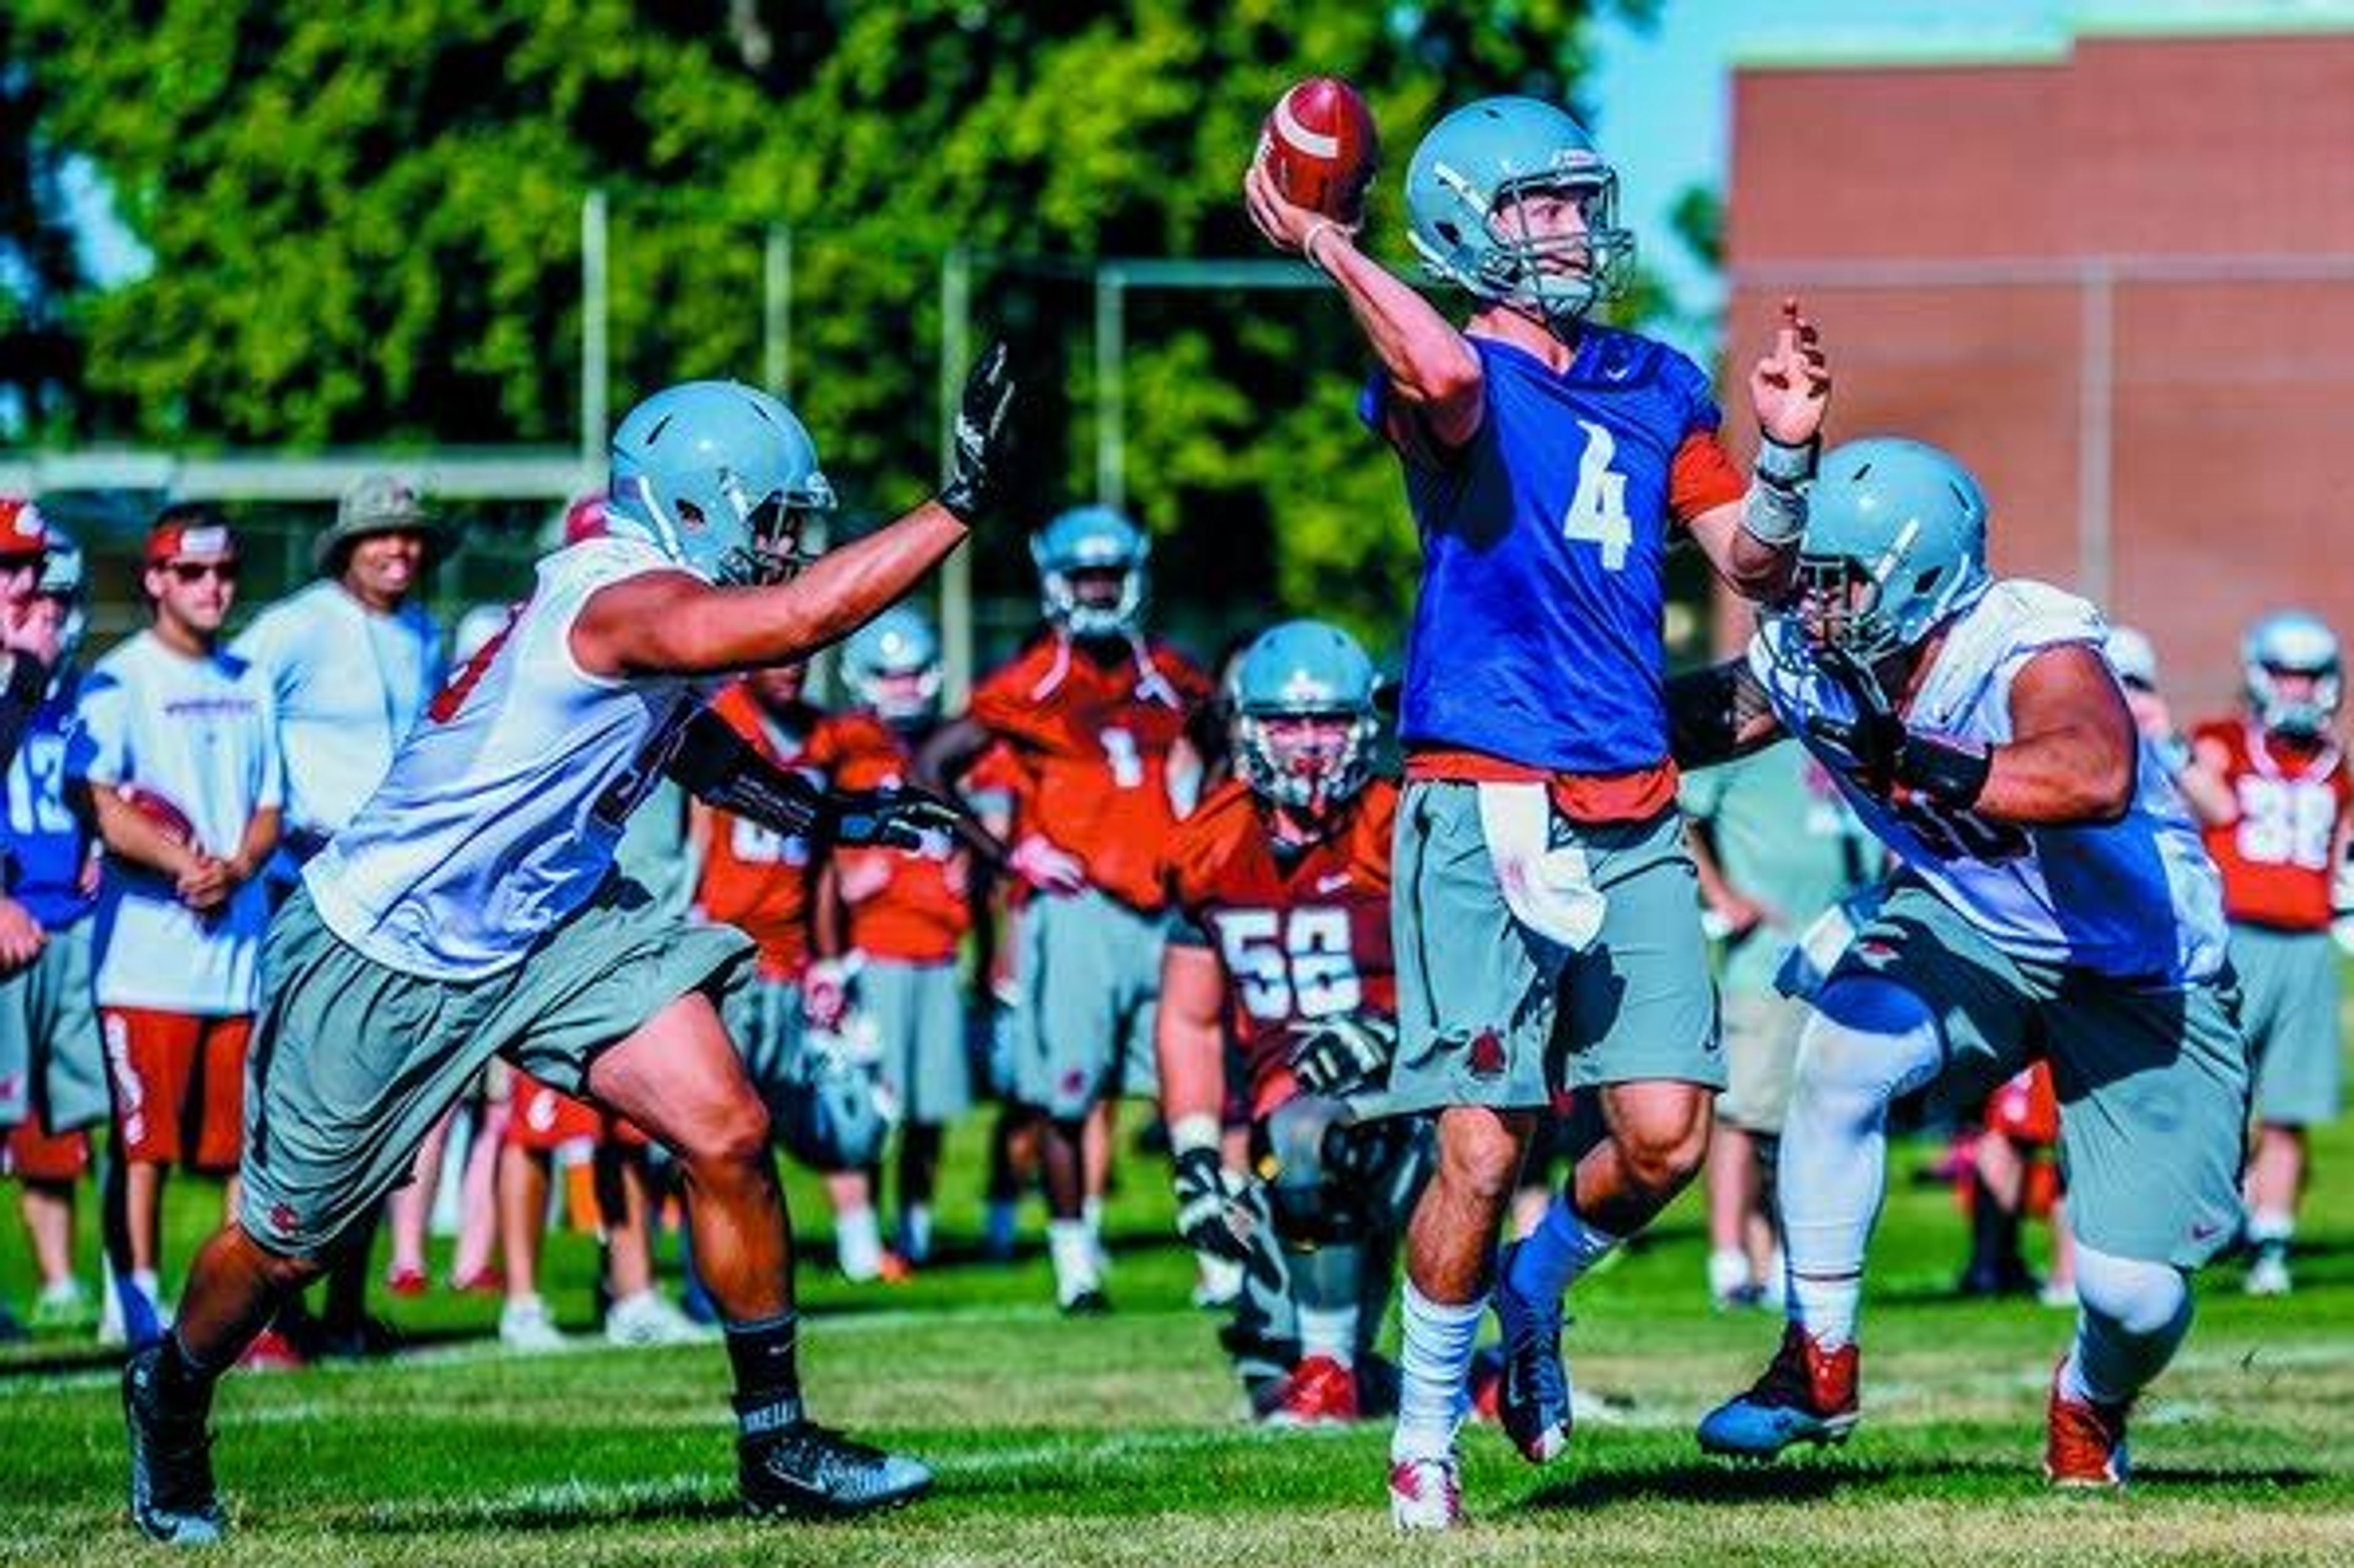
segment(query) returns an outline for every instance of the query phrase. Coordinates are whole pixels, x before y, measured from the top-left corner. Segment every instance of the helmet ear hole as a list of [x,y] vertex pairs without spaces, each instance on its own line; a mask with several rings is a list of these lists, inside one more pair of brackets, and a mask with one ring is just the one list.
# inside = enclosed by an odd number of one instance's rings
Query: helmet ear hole
[[702,527],[705,522],[704,513],[695,503],[681,498],[675,504],[675,511],[681,522],[690,527]]
[[1936,567],[1925,571],[1918,575],[1914,580],[1914,588],[1915,593],[1925,595],[1931,592],[1944,574],[1944,567]]

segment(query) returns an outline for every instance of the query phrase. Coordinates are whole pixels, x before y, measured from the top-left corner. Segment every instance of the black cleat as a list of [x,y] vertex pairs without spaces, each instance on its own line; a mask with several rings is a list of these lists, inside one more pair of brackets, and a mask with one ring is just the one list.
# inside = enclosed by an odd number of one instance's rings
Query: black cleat
[[1081,1290],[1068,1300],[1062,1303],[1060,1309],[1065,1318],[1099,1318],[1110,1315],[1112,1308],[1108,1297],[1101,1288],[1092,1287]]
[[203,1546],[220,1542],[227,1521],[218,1502],[209,1459],[210,1440],[203,1415],[165,1410],[155,1383],[164,1347],[159,1343],[133,1355],[125,1364],[122,1386],[131,1464],[131,1514],[135,1526],[150,1539],[174,1546]]
[[929,1490],[934,1476],[923,1463],[858,1443],[839,1433],[802,1420],[774,1432],[739,1439],[739,1489],[748,1513],[756,1518],[841,1519],[903,1505]]

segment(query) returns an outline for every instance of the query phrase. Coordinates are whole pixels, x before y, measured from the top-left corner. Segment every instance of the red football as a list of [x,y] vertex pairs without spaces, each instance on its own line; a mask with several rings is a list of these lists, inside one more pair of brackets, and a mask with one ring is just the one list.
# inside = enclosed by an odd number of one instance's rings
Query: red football
[[1320,75],[1298,82],[1281,96],[1263,124],[1258,152],[1280,192],[1292,202],[1342,222],[1354,223],[1362,217],[1364,194],[1378,164],[1378,137],[1374,122],[1362,96],[1346,80]]
[[167,797],[151,789],[126,783],[119,788],[118,794],[123,802],[164,832],[166,838],[181,847],[193,847],[196,840],[196,828],[186,813]]

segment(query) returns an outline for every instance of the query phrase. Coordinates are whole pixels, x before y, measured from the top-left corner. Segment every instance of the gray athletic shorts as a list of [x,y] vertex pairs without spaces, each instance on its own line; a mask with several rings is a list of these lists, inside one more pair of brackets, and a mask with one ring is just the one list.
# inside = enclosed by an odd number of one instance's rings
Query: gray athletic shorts
[[912,963],[869,958],[861,968],[854,985],[854,1004],[875,1029],[882,1080],[896,1099],[905,1121],[937,1126],[957,1119],[972,1107],[973,1092],[962,987],[955,963]]
[[1925,888],[1910,884],[1897,888],[1855,939],[1825,989],[1848,974],[1867,973],[1892,979],[1922,1001],[1941,1026],[1949,1074],[1966,1075],[1963,1091],[1975,1099],[2040,1055],[2050,1058],[2058,1097],[2071,1226],[2084,1244],[2115,1255],[2195,1269],[2230,1242],[2242,1220],[2240,1178],[2249,1087],[2247,1049],[2235,1020],[2236,999],[2226,984],[2144,985],[2003,954]]
[[1723,1050],[1729,1082],[1714,1106],[1717,1118],[1728,1125],[1759,1136],[1779,1135],[1792,1089],[1799,1038],[1811,1010],[1807,1003],[1772,992],[1728,992],[1722,998]]
[[105,1123],[111,1110],[104,1049],[92,990],[92,920],[87,917],[50,932],[39,958],[27,969],[0,983],[0,1128],[31,1119],[51,1137]]
[[1641,825],[1586,826],[1553,819],[1553,844],[1575,843],[1586,852],[1589,877],[1607,900],[1599,935],[1575,955],[1522,926],[1503,899],[1481,824],[1476,785],[1453,781],[1410,781],[1396,816],[1393,919],[1402,1033],[1389,1086],[1400,1110],[1459,1105],[1538,1109],[1553,1104],[1555,1090],[1635,1081],[1680,1080],[1718,1090],[1727,1082],[1697,887],[1680,815],[1671,810]]
[[2286,932],[2235,922],[2231,928],[2230,949],[2242,991],[2241,1018],[2255,1067],[2254,1107],[2257,1119],[2267,1124],[2301,1127],[2326,1123],[2336,1118],[2341,1105],[2341,1054],[2338,1014],[2340,955],[2328,931]]
[[723,1002],[723,1022],[762,1100],[774,1114],[795,1087],[792,1071],[804,1030],[802,998],[799,983],[757,975],[726,993]]
[[1060,1119],[1078,1119],[1098,1102],[1125,1096],[1151,1097],[1158,1093],[1153,1036],[1161,957],[1169,926],[1166,915],[1144,915],[1092,888],[1067,896],[1040,895],[1025,904],[1018,925],[1017,1001],[1013,1022],[1015,1099]]
[[750,975],[753,944],[731,927],[692,924],[660,910],[641,885],[618,876],[533,948],[521,964],[480,980],[447,981],[414,976],[376,962],[337,938],[318,918],[306,891],[297,890],[272,920],[263,952],[264,993],[248,1063],[240,1223],[258,1244],[288,1255],[317,1255],[407,1177],[416,1150],[441,1113],[495,1054],[564,1094],[583,1095],[588,1064],[689,991],[726,993]]

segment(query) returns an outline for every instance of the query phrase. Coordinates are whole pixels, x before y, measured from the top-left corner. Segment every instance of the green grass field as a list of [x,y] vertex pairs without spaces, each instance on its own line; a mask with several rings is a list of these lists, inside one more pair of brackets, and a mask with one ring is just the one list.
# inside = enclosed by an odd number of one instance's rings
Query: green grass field
[[[807,1381],[819,1416],[929,1457],[941,1474],[937,1495],[905,1513],[848,1526],[753,1526],[733,1514],[724,1361],[716,1348],[513,1358],[496,1350],[493,1306],[434,1296],[392,1314],[433,1343],[394,1363],[232,1378],[217,1400],[218,1469],[238,1531],[219,1560],[273,1563],[590,1564],[637,1563],[1330,1564],[1404,1555],[1383,1510],[1385,1430],[1283,1436],[1246,1428],[1206,1318],[1184,1306],[1191,1260],[1165,1241],[1166,1204],[1157,1163],[1132,1160],[1114,1214],[1116,1317],[1068,1325],[1052,1314],[1043,1255],[1002,1271],[950,1263],[895,1291],[854,1291],[830,1277],[822,1205],[809,1181],[793,1182],[813,1262],[804,1269]],[[1524,1467],[1491,1429],[1466,1435],[1471,1532],[1410,1549],[1436,1562],[1996,1564],[2023,1562],[2354,1563],[2354,1131],[2324,1139],[2296,1297],[2251,1301],[2228,1264],[2203,1277],[2197,1329],[2136,1425],[2137,1488],[2124,1499],[2048,1496],[2037,1477],[2043,1389],[2070,1319],[2035,1305],[1972,1306],[1945,1296],[1961,1248],[1959,1222],[1945,1192],[1898,1186],[1881,1234],[1865,1328],[1866,1422],[1846,1449],[1773,1468],[1735,1468],[1701,1458],[1689,1434],[1696,1415],[1756,1372],[1776,1334],[1767,1317],[1713,1315],[1703,1303],[1698,1206],[1687,1197],[1636,1255],[1579,1288],[1568,1347],[1580,1389],[1606,1400],[1611,1418],[1581,1426],[1569,1457],[1543,1473]],[[0,1351],[0,1563],[123,1564],[163,1556],[135,1542],[123,1518],[122,1437],[112,1368],[77,1347],[38,1344]],[[585,1241],[557,1239],[549,1297],[574,1326],[586,1328],[591,1255]],[[28,1266],[13,1223],[0,1245],[0,1293],[22,1303]],[[970,1201],[945,1215],[951,1246],[972,1234]],[[1900,1149],[1899,1174],[1927,1151]]]

